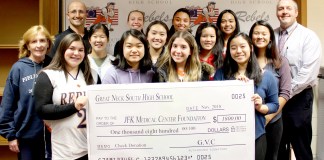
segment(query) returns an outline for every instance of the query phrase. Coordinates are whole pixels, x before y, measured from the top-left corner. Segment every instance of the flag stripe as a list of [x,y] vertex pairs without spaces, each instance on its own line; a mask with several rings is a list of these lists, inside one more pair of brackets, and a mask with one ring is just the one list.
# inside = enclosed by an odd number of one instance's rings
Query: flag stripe
[[[98,18],[96,17],[102,13],[102,9],[94,9],[92,10],[87,10],[87,14],[88,12],[87,16],[85,26],[88,27]],[[112,21],[112,25],[118,25],[118,9],[114,9],[114,16],[110,18]],[[92,11],[95,11],[95,16],[94,13],[90,12]],[[100,23],[107,24],[106,22],[102,22]]]
[[[194,14],[193,16],[192,14],[190,21],[193,22],[197,19],[198,15],[201,15],[202,13],[202,9],[194,9],[196,10],[192,10]],[[219,10],[217,7],[215,10],[214,8],[214,12],[217,14],[214,16],[209,17],[212,19],[213,23],[216,23],[217,21],[217,19],[219,15]],[[205,23],[203,22],[202,22],[200,23]]]

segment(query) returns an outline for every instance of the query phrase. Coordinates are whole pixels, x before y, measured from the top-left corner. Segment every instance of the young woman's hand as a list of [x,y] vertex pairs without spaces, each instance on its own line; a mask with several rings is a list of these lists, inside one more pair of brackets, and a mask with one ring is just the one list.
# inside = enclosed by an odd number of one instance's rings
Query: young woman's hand
[[255,109],[259,111],[262,105],[262,99],[258,94],[254,94],[252,97],[252,101],[254,101],[255,107]]
[[244,75],[238,75],[236,79],[244,82],[248,82],[249,80],[249,78]]
[[255,109],[259,112],[263,114],[267,114],[268,112],[268,106],[264,104],[263,104],[262,100],[263,101],[261,97],[257,94],[254,94],[252,97],[252,101],[254,101],[255,107]]
[[85,96],[79,96],[75,101],[75,107],[77,110],[81,110],[84,106],[85,107],[88,102],[88,98]]

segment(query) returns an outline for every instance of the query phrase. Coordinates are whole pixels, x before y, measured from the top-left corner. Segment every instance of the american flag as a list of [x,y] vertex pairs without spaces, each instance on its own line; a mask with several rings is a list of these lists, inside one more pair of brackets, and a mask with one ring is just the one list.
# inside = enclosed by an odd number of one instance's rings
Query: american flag
[[[202,10],[204,9],[201,8],[197,8],[199,9],[194,9],[190,10],[191,18],[191,20],[189,20],[193,23],[197,18],[199,14],[200,15],[202,14]],[[215,14],[216,12],[215,16],[209,17],[211,18],[213,23],[216,23],[217,21],[217,19],[219,15],[219,9],[217,8],[215,9],[214,10]],[[205,22],[200,22],[203,23]]]
[[[91,9],[87,10],[87,14],[86,23],[85,25],[87,28],[96,20],[97,16],[101,14],[102,10],[103,9],[96,8],[98,9]],[[118,9],[114,9],[114,16],[110,18],[112,21],[112,25],[118,25]],[[106,22],[102,22],[100,23],[107,24]]]

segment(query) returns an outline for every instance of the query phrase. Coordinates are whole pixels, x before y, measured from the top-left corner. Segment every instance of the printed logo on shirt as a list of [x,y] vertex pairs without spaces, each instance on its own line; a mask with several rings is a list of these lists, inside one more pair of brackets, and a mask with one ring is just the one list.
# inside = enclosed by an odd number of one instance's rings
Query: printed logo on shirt
[[39,76],[37,74],[33,74],[31,75],[27,75],[29,76],[22,77],[22,82],[24,82],[35,79]]
[[86,92],[84,91],[80,92],[73,92],[61,93],[61,105],[69,104],[74,102],[74,99],[76,99],[80,96],[85,96],[86,94]]

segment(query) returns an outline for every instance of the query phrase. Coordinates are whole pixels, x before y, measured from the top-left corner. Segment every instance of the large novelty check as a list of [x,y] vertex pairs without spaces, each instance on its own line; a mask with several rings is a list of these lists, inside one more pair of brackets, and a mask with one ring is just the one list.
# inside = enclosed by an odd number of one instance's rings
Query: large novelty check
[[209,82],[171,83],[133,84],[113,85],[106,85],[90,86],[88,89],[89,105],[87,109],[87,117],[88,139],[89,156],[91,160],[232,160],[237,159],[254,160],[255,127],[254,112],[254,106],[251,100],[253,93],[253,82],[227,81],[211,81]]

